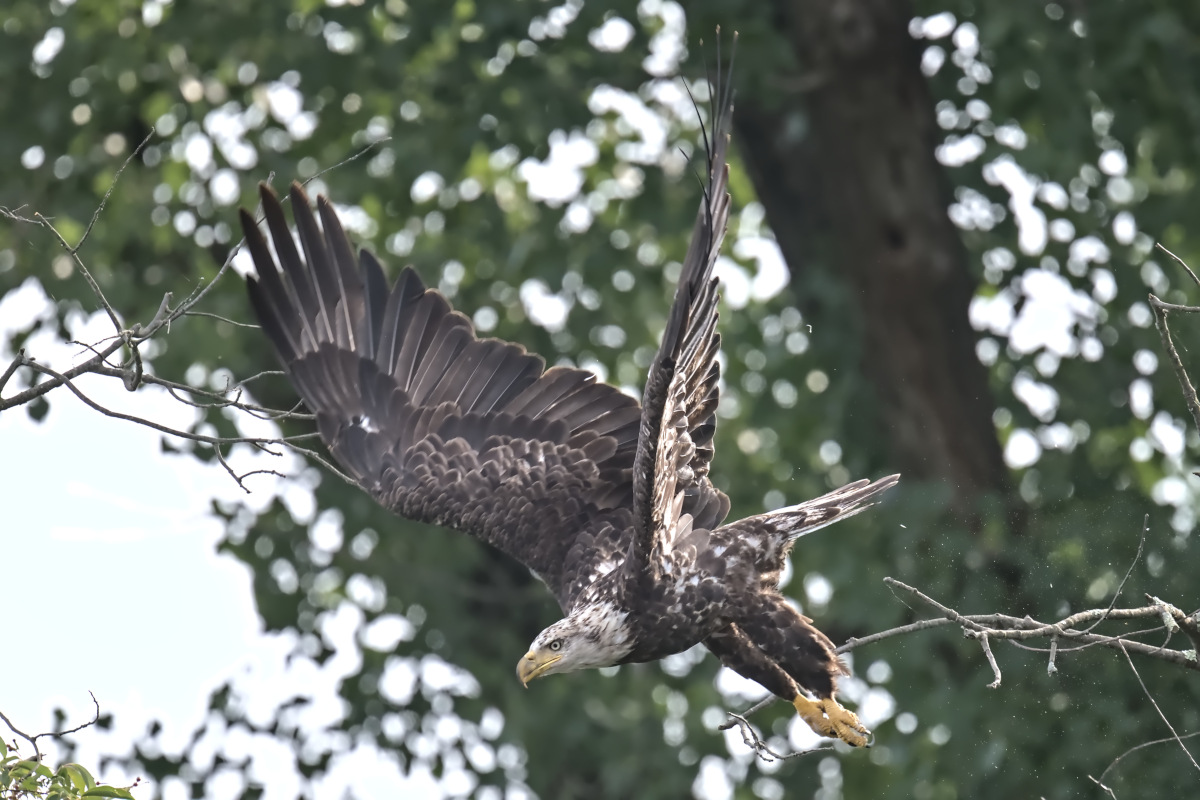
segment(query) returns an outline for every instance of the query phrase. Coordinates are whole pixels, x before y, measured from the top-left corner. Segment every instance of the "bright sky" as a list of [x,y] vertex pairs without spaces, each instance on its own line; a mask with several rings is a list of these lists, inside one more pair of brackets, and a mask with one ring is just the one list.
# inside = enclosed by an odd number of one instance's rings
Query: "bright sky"
[[[18,409],[0,416],[0,436],[9,466],[3,484],[2,540],[5,575],[0,598],[15,618],[30,621],[31,658],[6,658],[5,690],[21,689],[0,699],[5,712],[25,730],[49,730],[53,705],[68,709],[71,721],[83,721],[92,706],[87,691],[94,691],[104,710],[121,709],[116,721],[132,734],[154,714],[190,727],[201,720],[208,688],[262,646],[253,612],[249,571],[214,551],[223,526],[206,512],[210,499],[238,492],[221,469],[204,466],[192,458],[161,454],[158,432],[94,413],[66,391],[55,391],[47,418],[39,425]],[[129,394],[113,380],[81,379],[78,385],[99,403],[172,423],[186,421],[177,404],[151,389]],[[6,338],[21,321],[45,306],[44,296],[32,283],[0,302],[0,339]],[[53,364],[64,364],[79,350],[40,336],[28,341],[28,351]],[[80,335],[97,334],[98,317]]]

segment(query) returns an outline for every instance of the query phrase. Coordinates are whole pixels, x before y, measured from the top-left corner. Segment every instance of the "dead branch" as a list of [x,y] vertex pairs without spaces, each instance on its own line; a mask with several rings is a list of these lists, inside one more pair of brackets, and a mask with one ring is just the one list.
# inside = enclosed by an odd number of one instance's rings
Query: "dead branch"
[[[111,197],[124,170],[154,137],[153,130],[117,171],[78,242],[71,245],[53,223],[51,217],[37,212],[28,215],[0,208],[0,217],[45,228],[51,233],[84,277],[99,307],[104,310],[116,333],[95,343],[76,343],[87,351],[88,357],[61,372],[37,360],[36,356],[21,348],[0,375],[0,412],[32,402],[63,386],[90,408],[106,416],[149,427],[165,435],[210,446],[218,462],[244,491],[249,491],[244,482],[252,474],[282,475],[273,469],[257,469],[240,474],[230,466],[223,448],[243,443],[270,455],[281,456],[286,448],[316,461],[352,485],[356,482],[321,455],[300,443],[317,437],[317,433],[274,437],[214,436],[168,427],[149,419],[107,408],[87,395],[75,380],[88,374],[119,379],[130,393],[147,384],[163,387],[176,401],[195,408],[231,410],[273,422],[291,419],[312,419],[312,415],[300,411],[298,405],[289,409],[271,409],[245,399],[245,386],[259,377],[276,371],[262,372],[226,386],[222,391],[210,391],[146,373],[140,346],[157,336],[170,334],[171,324],[184,317],[212,318],[240,327],[259,327],[196,308],[211,290],[230,270],[233,260],[245,241],[235,244],[211,281],[201,282],[176,306],[172,292],[165,293],[155,316],[145,324],[124,325],[121,314],[111,304],[80,253]],[[2,391],[15,376],[22,373],[30,374],[29,387],[4,398]],[[331,170],[363,156],[387,139],[372,143],[330,168]]]

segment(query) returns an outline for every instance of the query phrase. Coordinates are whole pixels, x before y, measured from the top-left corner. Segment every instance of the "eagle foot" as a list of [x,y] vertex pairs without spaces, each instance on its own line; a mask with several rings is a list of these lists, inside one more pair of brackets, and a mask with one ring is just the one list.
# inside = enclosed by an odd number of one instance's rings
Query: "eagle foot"
[[819,735],[838,739],[854,747],[866,746],[871,733],[859,720],[855,714],[842,706],[832,697],[821,699],[815,702],[799,694],[793,701],[793,705],[799,715],[811,729]]

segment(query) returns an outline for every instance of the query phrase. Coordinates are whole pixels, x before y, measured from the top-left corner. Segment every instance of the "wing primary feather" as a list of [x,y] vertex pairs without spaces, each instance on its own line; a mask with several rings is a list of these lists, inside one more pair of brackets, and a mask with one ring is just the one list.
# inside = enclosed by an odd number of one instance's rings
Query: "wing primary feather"
[[433,340],[423,357],[421,367],[414,377],[410,394],[415,402],[422,405],[435,403],[434,390],[454,369],[456,361],[466,346],[470,336],[469,326],[464,317],[451,313],[442,317],[433,333]]
[[[351,245],[341,224],[328,199],[322,196],[317,198],[317,207],[321,220],[323,234],[318,241],[324,243],[334,266],[331,271],[334,278],[336,325],[339,330],[344,329],[349,348],[368,358],[373,358],[374,354],[372,337],[368,336],[364,343],[357,340],[365,332],[359,329],[371,323],[370,317],[366,312],[363,281]],[[307,198],[299,184],[293,183],[293,193],[298,191],[307,203]]]
[[581,374],[577,371],[555,366],[544,373],[541,380],[528,387],[507,405],[507,410],[517,415],[538,416],[579,386],[595,380],[591,373]]
[[261,232],[253,218],[244,209],[240,211],[243,228],[246,232],[246,241],[258,274],[258,280],[248,279],[248,290],[252,304],[264,330],[287,362],[297,357],[304,350],[300,332],[293,329],[298,313],[284,286]]
[[[701,500],[685,496],[693,482],[692,476],[707,469],[707,461],[695,461],[710,454],[690,443],[690,431],[714,423],[716,417],[698,416],[712,408],[711,396],[717,388],[708,382],[718,350],[714,344],[718,297],[712,272],[718,257],[727,225],[730,206],[727,157],[732,121],[733,95],[729,76],[734,61],[731,56],[727,72],[722,66],[718,35],[717,72],[715,80],[708,80],[716,114],[710,138],[698,107],[706,153],[707,179],[672,306],[657,355],[651,365],[644,391],[638,441],[632,470],[635,537],[631,553],[631,567],[650,581],[654,580],[660,557],[679,536],[676,527]],[[679,464],[680,453],[687,460]]]
[[362,309],[363,317],[359,335],[367,341],[366,350],[372,359],[377,359],[382,331],[384,314],[389,295],[387,283],[382,266],[369,251],[362,249],[359,253],[360,277],[364,294]]
[[539,356],[527,353],[517,348],[506,348],[504,360],[473,403],[473,408],[481,412],[505,410],[511,411],[517,398],[528,389],[545,381],[544,360]]
[[405,320],[402,338],[398,343],[399,351],[393,370],[393,374],[402,389],[410,390],[426,348],[432,337],[432,332],[443,315],[449,311],[449,304],[437,293],[425,291],[413,305],[409,315]]
[[376,363],[389,374],[395,374],[407,319],[413,305],[418,302],[426,290],[419,276],[411,267],[405,267],[387,298],[381,324],[380,341],[377,348]]
[[[318,225],[308,197],[298,183],[293,183],[290,190],[293,214],[303,253],[308,278],[314,288],[318,309],[318,325],[324,329],[328,341],[339,342],[336,309],[341,294],[337,267],[328,244]],[[353,349],[353,342],[340,341]]]
[[[281,204],[273,189],[265,183],[259,185],[261,205],[271,238],[281,269],[281,280],[296,312],[307,340],[306,348],[314,348],[320,339],[316,327],[319,315],[319,306],[305,266],[300,256],[285,218]],[[266,264],[271,264],[273,260],[268,257]]]

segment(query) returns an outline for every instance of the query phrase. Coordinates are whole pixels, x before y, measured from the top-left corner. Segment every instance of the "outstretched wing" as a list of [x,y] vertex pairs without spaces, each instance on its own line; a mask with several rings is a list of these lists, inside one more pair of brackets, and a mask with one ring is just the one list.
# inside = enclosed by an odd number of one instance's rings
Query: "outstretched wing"
[[727,153],[732,117],[732,99],[727,80],[722,84],[718,66],[718,81],[712,93],[716,119],[708,148],[708,180],[660,348],[650,368],[643,398],[641,426],[633,473],[635,541],[632,559],[649,579],[656,575],[663,557],[693,528],[715,529],[728,513],[729,499],[712,485],[707,473],[712,458],[718,397],[720,335],[716,332],[719,294],[712,272],[726,231],[729,209]]
[[366,250],[355,256],[333,209],[324,197],[318,199],[320,226],[300,185],[292,184],[291,200],[302,252],[295,245],[278,198],[266,185],[261,188],[262,202],[278,265],[253,217],[243,210],[241,219],[259,278],[247,281],[251,303],[297,391],[317,419],[320,434],[334,456],[366,491],[401,516],[463,530],[517,558],[546,582],[564,608],[606,560],[622,549],[630,525],[631,471],[641,413],[637,402],[583,370],[556,367],[545,371],[542,359],[509,342],[477,338],[468,319],[406,267],[390,291],[379,262]]

